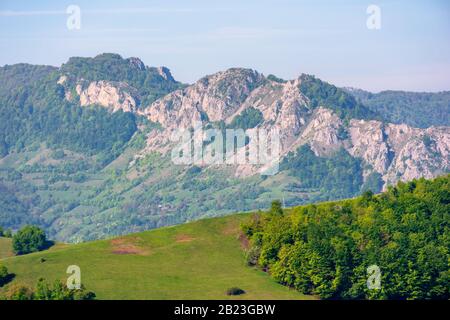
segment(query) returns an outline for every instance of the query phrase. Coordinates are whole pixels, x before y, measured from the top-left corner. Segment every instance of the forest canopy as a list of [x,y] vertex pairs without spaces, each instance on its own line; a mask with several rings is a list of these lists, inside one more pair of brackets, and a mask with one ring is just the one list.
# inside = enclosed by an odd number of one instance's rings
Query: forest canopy
[[[307,294],[315,294],[322,298],[359,299],[450,299],[450,174],[433,180],[420,179],[407,183],[400,182],[396,187],[391,187],[384,193],[375,196],[369,190],[356,199],[297,207],[281,215],[270,212],[263,214],[255,214],[250,221],[242,226],[244,232],[250,240],[251,246],[247,253],[248,263],[267,270],[278,282]],[[369,289],[367,268],[374,265],[380,269],[380,289]]]

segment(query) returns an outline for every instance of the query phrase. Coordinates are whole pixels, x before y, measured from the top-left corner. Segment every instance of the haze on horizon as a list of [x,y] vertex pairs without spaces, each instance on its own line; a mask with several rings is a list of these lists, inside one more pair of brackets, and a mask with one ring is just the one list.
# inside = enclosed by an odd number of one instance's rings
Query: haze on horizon
[[[287,79],[297,78],[301,73],[313,74],[338,86],[350,86],[376,92],[382,90],[435,91],[450,90],[450,2],[443,0],[424,1],[416,0],[377,0],[309,1],[287,0],[211,1],[203,0],[183,1],[179,0],[163,1],[130,0],[126,4],[84,0],[66,1],[51,0],[28,2],[7,1],[0,2],[0,65],[24,62],[59,66],[73,56],[93,56],[106,52],[118,53],[125,57],[137,56],[150,66],[168,66],[178,81],[192,83],[205,75],[232,67],[246,67]],[[369,14],[365,11],[372,3],[381,9],[381,30],[370,30],[366,24]],[[81,29],[69,30],[66,24],[69,15],[65,11],[69,5],[77,5],[81,10]]]

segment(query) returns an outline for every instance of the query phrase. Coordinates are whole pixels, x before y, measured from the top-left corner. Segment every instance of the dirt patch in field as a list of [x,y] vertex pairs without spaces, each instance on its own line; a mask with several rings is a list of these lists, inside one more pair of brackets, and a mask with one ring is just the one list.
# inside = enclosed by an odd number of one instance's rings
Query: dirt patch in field
[[241,231],[238,238],[242,248],[246,250],[248,250],[250,247],[250,242],[246,235],[242,232]]
[[112,253],[115,254],[123,255],[128,254],[143,255],[147,255],[149,253],[148,250],[143,249],[140,243],[143,240],[135,236],[135,238],[117,238],[110,241],[110,242],[112,249]]
[[178,234],[175,239],[177,243],[184,242],[190,242],[194,240],[195,238],[187,234]]
[[239,224],[234,221],[229,221],[224,227],[222,230],[222,234],[228,236],[234,235],[238,234],[239,228]]

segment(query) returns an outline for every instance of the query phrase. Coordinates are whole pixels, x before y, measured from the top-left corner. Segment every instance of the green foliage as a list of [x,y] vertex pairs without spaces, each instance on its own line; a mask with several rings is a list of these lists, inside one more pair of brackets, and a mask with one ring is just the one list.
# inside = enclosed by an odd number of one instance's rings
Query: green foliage
[[361,90],[353,89],[348,91],[368,108],[383,115],[387,121],[398,124],[405,123],[413,127],[426,128],[432,126],[450,126],[450,95],[450,91],[432,93],[418,92],[390,91],[383,91],[379,93],[372,93]]
[[322,106],[333,110],[341,118],[345,120],[349,120],[353,118],[360,119],[376,119],[381,120],[380,114],[369,109],[357,100],[350,94],[345,91],[319,79],[311,75],[302,74],[300,88],[301,92],[308,97],[312,108],[314,108]]
[[330,157],[317,157],[308,145],[304,145],[298,149],[296,153],[290,153],[283,160],[280,166],[281,170],[289,170],[292,175],[298,178],[300,187],[305,189],[314,189],[320,191],[320,195],[315,200],[319,200],[338,199],[352,197],[359,193],[363,182],[361,160],[354,158],[345,150],[341,149]]
[[280,83],[286,83],[287,81],[272,74],[271,74],[267,76],[267,79],[273,81]]
[[[450,275],[449,271],[450,247],[450,174],[433,180],[420,179],[407,183],[400,183],[386,192],[376,196],[368,190],[361,197],[351,200],[293,208],[290,214],[282,216],[264,215],[257,219],[252,219],[243,229],[250,237],[253,253],[259,252],[257,259],[259,266],[269,271],[272,277],[281,283],[294,288],[305,294],[317,294],[322,298],[373,299],[450,299]],[[372,265],[377,265],[381,270],[381,289],[369,289],[366,284],[368,278],[367,267]]]
[[96,296],[95,293],[86,290],[82,285],[80,289],[68,289],[64,284],[59,281],[54,281],[53,285],[49,285],[45,280],[41,278],[37,283],[36,290],[33,296],[33,300],[94,300]]
[[69,289],[60,281],[55,281],[52,286],[46,282],[44,278],[39,279],[35,289],[32,289],[23,285],[16,285],[11,287],[5,295],[4,299],[9,300],[94,300],[96,296],[95,293],[86,290],[82,285],[80,289]]
[[234,118],[228,127],[228,128],[241,129],[245,130],[256,127],[259,124],[263,122],[264,118],[263,119],[263,114],[259,110],[252,107],[246,109],[240,114]]
[[57,68],[55,67],[39,65],[33,65],[22,63],[18,64],[12,65],[5,65],[4,67],[0,67],[0,83],[2,84],[0,87],[0,95],[7,95],[19,87],[29,87],[34,83],[40,81],[44,79],[52,72],[54,72]]
[[18,231],[13,237],[13,249],[16,254],[20,255],[43,250],[48,246],[48,244],[45,233],[43,230],[35,226],[27,225]]
[[6,281],[7,281],[9,274],[8,270],[6,266],[0,264],[0,287],[3,286]]
[[[27,199],[22,198],[18,195],[23,191],[31,191],[24,189],[20,190],[6,185],[0,179],[0,222],[5,228],[12,227],[22,224],[29,221],[33,221],[34,219],[30,217],[28,213],[30,208],[36,203],[34,197],[31,195],[29,193]],[[4,231],[4,236],[10,235],[10,230]]]
[[64,150],[58,149],[54,151],[53,151],[51,155],[52,158],[56,160],[59,160],[64,158],[65,156]]
[[270,213],[276,215],[283,215],[283,213],[282,204],[280,200],[274,200],[271,204],[271,206]]
[[33,293],[32,289],[26,286],[22,285],[13,285],[9,287],[7,292],[4,296],[0,297],[0,300],[18,300],[22,301],[31,300],[33,299]]
[[362,187],[361,186],[361,191],[365,191],[370,190],[376,193],[380,192],[382,188],[384,183],[382,179],[382,177],[380,173],[374,171],[367,176]]

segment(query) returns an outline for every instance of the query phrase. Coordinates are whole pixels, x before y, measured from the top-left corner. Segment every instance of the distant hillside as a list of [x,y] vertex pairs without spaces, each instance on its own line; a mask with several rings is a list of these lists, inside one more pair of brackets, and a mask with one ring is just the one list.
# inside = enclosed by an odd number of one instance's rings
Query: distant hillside
[[450,91],[438,92],[439,93],[417,92],[393,91],[383,91],[379,93],[371,93],[360,89],[346,88],[346,90],[372,111],[382,114],[387,121],[398,124],[405,123],[413,127],[426,128],[432,126],[450,126]]
[[[232,287],[238,287],[246,291],[244,295],[232,297],[236,299],[312,299],[312,296],[306,296],[278,284],[265,273],[248,267],[245,262],[243,247],[247,245],[243,239],[239,240],[239,224],[248,215],[235,215],[224,218],[208,219],[192,223],[145,232],[112,239],[59,247],[42,252],[0,260],[15,276],[13,281],[0,290],[0,296],[9,285],[22,284],[34,287],[38,279],[42,277],[51,281],[59,279],[65,282],[68,276],[65,271],[69,265],[78,265],[81,269],[81,281],[89,290],[94,291],[99,299],[231,299],[225,292]],[[0,254],[9,251],[10,242],[5,242],[0,237]],[[46,262],[40,262],[43,257]]]

